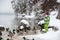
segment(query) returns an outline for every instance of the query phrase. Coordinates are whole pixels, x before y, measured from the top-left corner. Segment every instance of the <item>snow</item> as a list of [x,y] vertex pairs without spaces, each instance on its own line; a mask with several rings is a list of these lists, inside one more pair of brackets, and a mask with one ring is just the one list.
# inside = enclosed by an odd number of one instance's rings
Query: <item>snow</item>
[[4,27],[4,25],[0,25],[0,27]]
[[60,3],[60,0],[57,0],[58,3]]
[[25,15],[25,18],[29,18],[32,19],[33,18],[34,20],[35,16],[35,12],[34,11],[30,14],[32,15]]
[[58,40],[59,38],[59,31],[55,32],[53,31],[49,31],[49,32],[42,34],[41,33],[33,35],[29,35],[19,36],[19,38],[23,37],[27,37],[25,38],[32,40],[34,38],[36,40]]
[[58,13],[57,9],[56,11],[54,11],[50,12],[50,18],[54,18],[52,17],[56,18]]
[[32,11],[31,16],[34,16],[35,15],[35,11]]
[[52,26],[59,27],[60,25],[60,20],[56,19],[58,12],[59,11],[52,11],[50,14],[50,21],[49,25]]
[[[28,39],[32,40],[34,38],[36,40],[60,40],[59,36],[60,38],[59,34],[60,35],[60,20],[56,19],[57,14],[57,11],[52,11],[50,17],[50,24],[48,25],[58,27],[59,29],[58,31],[54,31],[50,29],[49,30],[48,32],[43,34],[39,32],[37,33],[39,34],[33,35],[28,35],[26,36],[27,35],[21,36],[18,37],[24,37],[24,36]],[[53,16],[53,14],[56,14],[56,15]],[[39,21],[38,25],[40,23]],[[43,21],[42,20],[42,22],[43,22]]]
[[19,21],[25,24],[27,24],[27,28],[29,26],[29,22],[26,20],[23,20]]
[[[60,40],[60,25],[60,20],[56,19],[56,17],[58,13],[57,11],[52,11],[50,15],[50,24],[48,25],[58,27],[59,29],[58,31],[53,31],[52,29],[48,29],[50,30],[46,33],[42,33],[44,34],[40,33],[40,31],[37,32],[37,34],[31,35],[22,35],[24,36],[19,35],[18,38],[18,39],[22,37],[26,37],[28,39],[32,40],[34,38],[36,40]],[[21,22],[22,22],[29,25],[29,22],[25,20],[21,20]],[[44,23],[43,20],[38,23],[39,24],[40,24]],[[21,25],[21,27],[22,27],[22,26]],[[17,38],[17,37],[16,36],[16,38]]]
[[35,17],[31,15],[27,15],[24,17],[28,19],[28,18],[32,18],[31,19]]
[[[58,12],[57,10],[55,11],[50,12],[50,21],[49,26],[53,26],[58,27],[60,26],[60,20],[56,19]],[[39,24],[43,24],[44,22],[44,20],[42,20],[37,23]]]
[[39,24],[43,24],[44,22],[44,20],[42,20],[37,23]]
[[23,29],[25,27],[21,26],[20,25],[20,29]]

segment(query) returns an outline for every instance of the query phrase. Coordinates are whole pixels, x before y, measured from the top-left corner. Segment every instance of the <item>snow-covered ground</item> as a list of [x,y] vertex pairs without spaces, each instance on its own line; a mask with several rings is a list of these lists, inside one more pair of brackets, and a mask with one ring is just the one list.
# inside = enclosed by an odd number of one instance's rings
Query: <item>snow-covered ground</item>
[[59,11],[52,11],[50,14],[50,24],[48,25],[58,27],[60,26],[60,20],[58,19],[56,19],[58,12]]
[[36,40],[60,40],[60,20],[56,19],[56,18],[58,11],[52,11],[50,15],[50,24],[48,25],[58,27],[59,30],[58,31],[54,31],[51,29],[50,28],[48,32],[43,34],[39,32],[36,32],[39,34],[33,35],[29,35],[20,36],[17,38],[24,37],[25,36],[26,38],[32,40],[34,38]]
[[[31,35],[25,35],[21,36],[21,35],[18,36],[16,35],[13,37],[17,38],[13,40],[19,40],[17,39],[21,40],[20,39],[22,40],[22,36],[23,38],[24,36],[28,39],[32,40],[34,38],[36,40],[60,40],[60,20],[56,19],[56,18],[58,11],[52,11],[50,15],[50,24],[48,25],[58,27],[59,30],[57,31],[53,31],[52,29],[48,29],[50,30],[46,33],[42,33],[44,34],[40,33],[39,29],[37,32],[37,34]],[[5,33],[5,32],[4,31],[4,33]]]

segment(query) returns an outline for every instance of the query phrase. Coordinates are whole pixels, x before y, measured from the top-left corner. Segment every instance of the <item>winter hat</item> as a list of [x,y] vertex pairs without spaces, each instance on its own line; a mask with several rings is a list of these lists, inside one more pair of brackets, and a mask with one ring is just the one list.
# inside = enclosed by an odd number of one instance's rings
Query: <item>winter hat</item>
[[46,13],[44,14],[49,15],[49,10],[46,10]]

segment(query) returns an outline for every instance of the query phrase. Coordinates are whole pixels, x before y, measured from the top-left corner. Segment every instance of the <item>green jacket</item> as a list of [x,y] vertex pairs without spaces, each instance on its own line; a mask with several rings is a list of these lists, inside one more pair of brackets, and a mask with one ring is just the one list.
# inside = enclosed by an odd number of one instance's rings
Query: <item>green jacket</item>
[[44,26],[46,33],[48,30],[48,26],[50,21],[50,17],[48,16],[44,18]]

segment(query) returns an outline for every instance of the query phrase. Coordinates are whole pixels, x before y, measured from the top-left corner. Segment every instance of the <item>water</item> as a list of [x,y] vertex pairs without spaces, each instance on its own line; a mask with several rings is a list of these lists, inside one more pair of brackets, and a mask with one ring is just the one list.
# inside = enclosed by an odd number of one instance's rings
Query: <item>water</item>
[[2,14],[4,15],[0,15],[0,25],[4,25],[5,28],[9,27],[11,29],[17,28],[18,23],[16,22],[18,21],[16,17],[14,16],[16,15],[10,15],[6,14],[8,15]]

